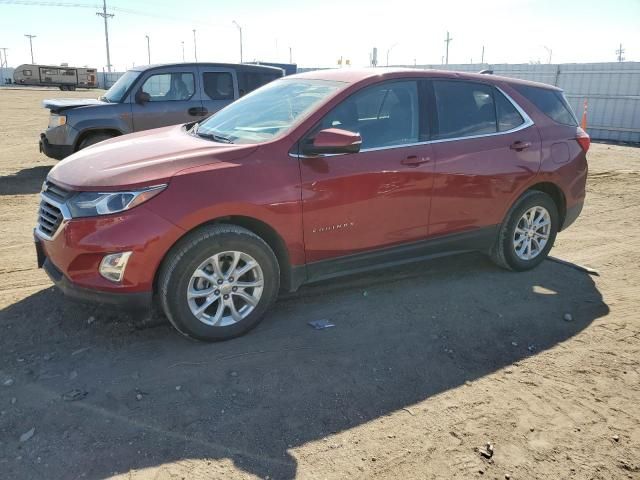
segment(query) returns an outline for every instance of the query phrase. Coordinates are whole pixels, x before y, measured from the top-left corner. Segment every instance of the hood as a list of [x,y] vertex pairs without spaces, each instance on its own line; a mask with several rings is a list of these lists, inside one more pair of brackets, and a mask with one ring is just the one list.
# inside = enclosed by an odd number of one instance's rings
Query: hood
[[182,170],[218,162],[229,162],[243,158],[256,149],[257,145],[238,145],[218,143],[190,135],[182,125],[178,125],[140,132],[104,141],[77,152],[60,162],[51,169],[47,179],[65,188],[78,191],[113,190],[148,186],[165,183],[173,176]]
[[96,99],[78,99],[66,98],[64,99],[50,99],[42,101],[43,107],[48,109],[54,113],[58,113],[68,109],[85,106],[105,105],[109,103]]

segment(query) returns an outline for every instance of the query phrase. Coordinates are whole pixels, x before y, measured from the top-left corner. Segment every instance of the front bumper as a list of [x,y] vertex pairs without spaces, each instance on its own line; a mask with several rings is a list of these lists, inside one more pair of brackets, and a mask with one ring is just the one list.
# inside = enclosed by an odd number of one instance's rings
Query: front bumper
[[[82,300],[134,308],[147,308],[151,303],[155,274],[166,253],[184,232],[179,228],[141,206],[121,214],[63,220],[54,234],[47,238],[36,229],[34,233],[39,266],[45,269],[51,279],[62,292],[71,297]],[[121,282],[109,281],[99,274],[100,263],[106,255],[121,252],[132,252]]]
[[[43,256],[43,262],[41,266],[55,285],[65,296],[82,302],[112,305],[125,310],[150,310],[152,303],[152,292],[115,293],[85,288],[79,286],[68,280],[58,268],[47,258]],[[40,242],[36,239],[37,250]],[[38,256],[40,260],[40,252]]]
[[51,158],[61,160],[65,158],[73,153],[73,145],[59,145],[51,144],[44,133],[40,134],[39,148],[40,152]]

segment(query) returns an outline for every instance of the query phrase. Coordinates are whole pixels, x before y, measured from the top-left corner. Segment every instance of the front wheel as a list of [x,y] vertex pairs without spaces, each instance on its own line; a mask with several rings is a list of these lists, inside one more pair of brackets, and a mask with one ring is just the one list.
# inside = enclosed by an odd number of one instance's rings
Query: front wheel
[[161,305],[166,315],[175,328],[185,336],[205,341],[225,340],[244,334],[259,323],[267,310],[275,300],[279,289],[279,265],[273,252],[266,242],[248,230],[234,225],[219,224],[203,228],[186,237],[173,248],[164,262],[159,275],[158,292]]
[[548,194],[538,191],[528,191],[518,200],[508,213],[500,228],[498,237],[492,251],[492,259],[498,265],[504,268],[517,271],[523,271],[533,268],[542,262],[547,256],[555,240],[559,224],[559,216],[556,204]]

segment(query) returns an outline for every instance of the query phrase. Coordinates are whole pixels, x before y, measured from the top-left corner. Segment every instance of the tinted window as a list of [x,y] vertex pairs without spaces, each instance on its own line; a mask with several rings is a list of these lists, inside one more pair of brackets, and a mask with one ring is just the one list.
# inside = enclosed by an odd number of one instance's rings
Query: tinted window
[[254,90],[265,84],[277,79],[282,76],[276,73],[271,73],[247,71],[238,71],[237,73],[239,93],[241,96]]
[[496,105],[496,109],[498,118],[498,130],[501,132],[513,129],[524,123],[524,120],[511,102],[501,93],[497,91],[494,91],[494,97]]
[[174,101],[187,100],[193,96],[195,89],[193,73],[165,73],[151,76],[143,83],[142,90],[150,95],[150,101],[154,102],[161,101]]
[[23,70],[23,74],[26,76],[32,76],[32,71],[30,70]]
[[213,100],[228,100],[234,98],[233,78],[230,72],[207,72],[203,74],[204,91],[209,98]]
[[495,110],[493,96],[493,89],[486,85],[469,82],[435,80],[433,83],[436,100],[438,119],[438,129],[437,138],[453,138],[493,133],[497,131]]
[[338,128],[360,133],[362,139],[362,149],[415,143],[419,141],[419,115],[417,85],[415,81],[405,81],[401,82],[390,82],[367,88],[353,95],[334,108],[313,131],[328,128]]
[[562,92],[556,90],[520,85],[514,87],[539,109],[545,114],[557,122],[563,124],[577,127],[578,123]]

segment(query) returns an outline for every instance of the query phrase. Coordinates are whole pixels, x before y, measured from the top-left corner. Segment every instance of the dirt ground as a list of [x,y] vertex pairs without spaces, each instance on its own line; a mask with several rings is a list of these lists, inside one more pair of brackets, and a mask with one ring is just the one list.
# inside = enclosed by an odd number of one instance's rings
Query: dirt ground
[[[336,479],[342,478],[417,479],[597,479],[640,478],[640,148],[594,144],[591,149],[587,204],[580,219],[560,235],[552,255],[598,269],[599,277],[548,260],[532,272],[515,274],[499,270],[481,255],[469,254],[307,287],[279,301],[260,327],[240,339],[218,344],[200,344],[181,338],[164,321],[146,322],[97,306],[81,306],[65,300],[36,266],[32,235],[41,184],[53,162],[37,152],[37,137],[48,121],[39,101],[48,97],[87,96],[87,92],[0,90],[0,477],[10,479],[94,479],[112,477],[126,479],[203,479],[207,478]],[[307,326],[308,320],[329,319],[336,327],[318,332]],[[477,451],[491,442],[494,454],[490,460]]]

